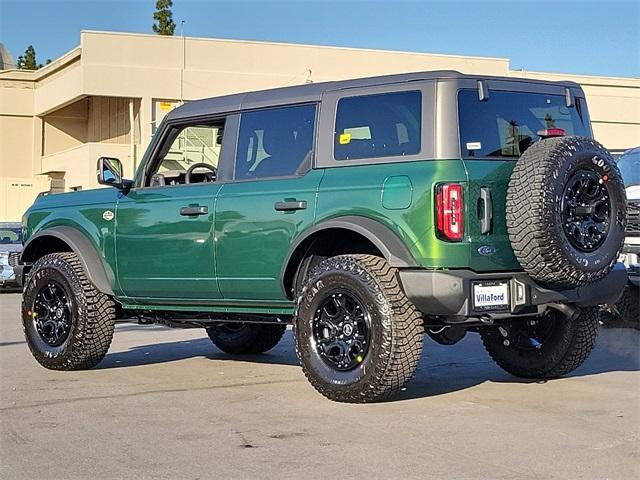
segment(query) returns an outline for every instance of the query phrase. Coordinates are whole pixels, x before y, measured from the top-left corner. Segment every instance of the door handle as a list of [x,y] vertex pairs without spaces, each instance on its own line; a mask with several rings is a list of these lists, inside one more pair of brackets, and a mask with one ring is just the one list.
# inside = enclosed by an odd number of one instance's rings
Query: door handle
[[492,205],[491,190],[487,187],[481,187],[480,192],[480,198],[483,204],[483,215],[481,219],[481,234],[488,234],[491,230],[492,217],[493,217]]
[[208,207],[206,206],[190,206],[186,207],[182,207],[180,210],[180,215],[185,216],[195,216],[204,215],[208,214]]
[[303,210],[307,208],[307,203],[305,200],[301,201],[295,200],[290,201],[280,201],[275,203],[274,207],[276,211],[288,211]]

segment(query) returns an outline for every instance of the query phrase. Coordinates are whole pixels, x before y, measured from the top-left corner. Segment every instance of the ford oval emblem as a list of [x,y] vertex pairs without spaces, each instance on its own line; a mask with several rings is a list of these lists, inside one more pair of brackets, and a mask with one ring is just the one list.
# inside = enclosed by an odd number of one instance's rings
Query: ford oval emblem
[[496,250],[493,246],[486,245],[482,245],[484,246],[481,246],[477,249],[478,253],[484,256],[488,256],[493,254],[497,251]]

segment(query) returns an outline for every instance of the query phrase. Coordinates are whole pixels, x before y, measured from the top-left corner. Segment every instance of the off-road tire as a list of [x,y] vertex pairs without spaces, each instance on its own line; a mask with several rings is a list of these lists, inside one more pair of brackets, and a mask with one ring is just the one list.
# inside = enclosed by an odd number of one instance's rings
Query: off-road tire
[[632,328],[640,330],[640,288],[634,285],[627,284],[620,298],[615,304],[605,306],[601,312],[601,320],[605,328]]
[[[511,345],[504,345],[505,336],[501,335],[497,327],[483,327],[480,331],[483,344],[488,353],[498,366],[514,376],[531,379],[547,379],[556,378],[567,374],[579,367],[588,357],[593,349],[598,335],[598,320],[599,316],[597,307],[589,307],[581,310],[577,317],[571,319],[554,310],[549,313],[554,315],[555,324],[552,338],[542,346],[540,350],[532,350],[522,351]],[[503,326],[509,331],[509,325]]]
[[625,288],[621,297],[615,305],[615,308],[621,319],[623,327],[634,328],[640,330],[640,288],[634,285],[628,285]]
[[258,354],[267,352],[276,346],[283,336],[286,330],[286,325],[274,324],[257,324],[245,323],[240,325],[232,324],[228,327],[224,325],[210,327],[206,329],[208,336],[217,348],[228,354]]
[[[46,255],[37,260],[31,270],[22,296],[22,317],[24,332],[27,344],[36,360],[46,368],[54,370],[78,370],[89,369],[99,364],[108,351],[113,336],[115,324],[115,308],[113,300],[108,296],[98,291],[89,279],[75,253],[56,253]],[[54,281],[61,285],[71,301],[71,327],[68,336],[62,345],[52,347],[43,340],[37,331],[32,311],[36,293],[49,281]]]
[[[294,334],[296,349],[304,374],[315,389],[329,399],[340,402],[361,403],[385,400],[404,386],[414,375],[422,352],[424,333],[422,315],[405,295],[397,279],[397,270],[389,266],[385,259],[370,255],[343,255],[326,259],[309,272],[298,295],[294,320]],[[328,366],[316,349],[313,337],[313,323],[316,310],[323,300],[337,289],[348,292],[358,297],[367,310],[370,318],[370,344],[367,352],[361,363],[352,370],[340,371]]]
[[[572,288],[594,282],[606,276],[616,262],[624,240],[626,198],[623,183],[618,168],[608,151],[593,139],[573,136],[544,139],[528,148],[518,161],[512,173],[507,192],[506,216],[509,237],[516,257],[523,268],[535,281],[547,287],[555,289]],[[564,189],[573,174],[579,170],[592,171],[606,180],[606,188],[610,196],[611,220],[605,241],[593,251],[581,251],[571,244],[563,228],[562,219],[562,202]]]

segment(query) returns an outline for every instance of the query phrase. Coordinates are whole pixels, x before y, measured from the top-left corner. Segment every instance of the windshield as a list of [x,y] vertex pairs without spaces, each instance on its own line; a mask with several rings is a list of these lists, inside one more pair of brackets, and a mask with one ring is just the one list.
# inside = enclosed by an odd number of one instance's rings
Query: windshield
[[516,159],[530,146],[540,139],[538,132],[545,129],[561,129],[568,135],[591,136],[585,116],[582,100],[576,97],[576,107],[566,107],[564,95],[503,91],[491,91],[488,101],[479,101],[477,89],[464,89],[459,92],[458,104],[461,151],[463,157],[504,157]]
[[623,181],[626,187],[634,185],[640,185],[640,147],[622,155],[619,159],[618,166],[623,177]]
[[9,244],[20,244],[22,239],[21,238],[21,227],[6,227],[0,226],[0,244],[4,245]]

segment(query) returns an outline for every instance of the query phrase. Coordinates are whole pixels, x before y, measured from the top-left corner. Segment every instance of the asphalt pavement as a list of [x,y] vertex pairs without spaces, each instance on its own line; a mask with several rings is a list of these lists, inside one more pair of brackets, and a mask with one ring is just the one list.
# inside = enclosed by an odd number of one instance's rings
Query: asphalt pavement
[[597,348],[586,363],[569,377],[546,382],[524,382],[505,373],[493,364],[474,333],[453,347],[442,347],[428,339],[416,377],[396,399],[382,404],[354,405],[333,403],[316,393],[304,378],[296,358],[290,331],[276,349],[266,355],[231,357],[216,349],[201,329],[180,330],[129,323],[118,324],[110,352],[96,370],[77,372],[51,372],[37,365],[25,344],[19,317],[20,295],[4,294],[0,296],[0,478],[5,479],[317,479],[635,479],[640,478],[640,333],[623,329],[602,330]]

